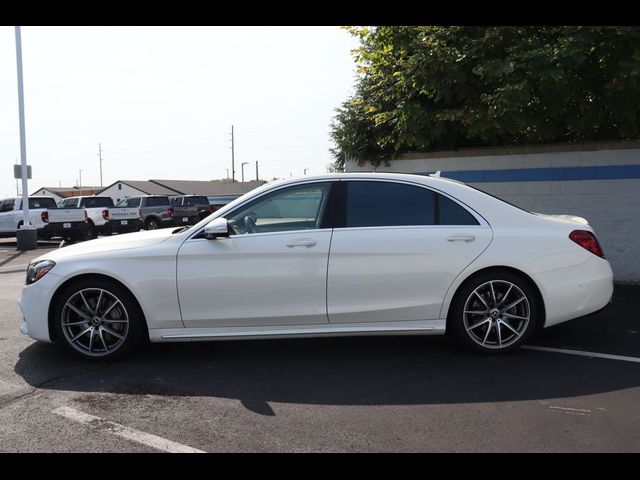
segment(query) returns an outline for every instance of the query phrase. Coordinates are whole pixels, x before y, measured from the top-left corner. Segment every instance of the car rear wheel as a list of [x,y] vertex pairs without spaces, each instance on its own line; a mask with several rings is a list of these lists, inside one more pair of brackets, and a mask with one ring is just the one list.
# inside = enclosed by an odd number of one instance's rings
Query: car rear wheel
[[84,358],[95,360],[113,360],[131,353],[140,342],[144,329],[144,322],[140,308],[130,292],[117,283],[102,279],[95,279],[73,284],[65,289],[59,297],[54,310],[54,316],[57,338],[75,353]]
[[149,218],[145,223],[146,229],[149,230],[159,229],[159,224],[158,220],[154,218]]
[[493,354],[508,352],[517,348],[529,338],[539,321],[541,310],[537,294],[527,281],[510,272],[490,272],[474,278],[464,284],[458,292],[451,308],[448,325],[463,343],[477,352]]

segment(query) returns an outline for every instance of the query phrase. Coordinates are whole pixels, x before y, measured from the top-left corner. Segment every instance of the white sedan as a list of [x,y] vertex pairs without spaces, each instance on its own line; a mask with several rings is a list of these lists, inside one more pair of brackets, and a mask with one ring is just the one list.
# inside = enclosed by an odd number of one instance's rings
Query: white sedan
[[192,227],[156,230],[103,238],[49,252],[29,264],[26,283],[19,302],[24,318],[20,331],[41,342],[59,341],[84,358],[113,359],[130,353],[144,338],[154,342],[344,335],[401,334],[443,334],[449,330],[475,351],[494,353],[511,351],[526,341],[535,330],[589,314],[605,307],[613,295],[612,270],[587,220],[576,216],[532,214],[459,182],[433,176],[394,174],[332,174],[267,184],[235,200]]

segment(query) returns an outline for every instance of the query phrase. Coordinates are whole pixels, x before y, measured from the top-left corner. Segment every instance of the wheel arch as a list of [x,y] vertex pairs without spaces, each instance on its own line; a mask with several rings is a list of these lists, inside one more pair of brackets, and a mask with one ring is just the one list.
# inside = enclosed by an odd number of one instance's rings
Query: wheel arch
[[536,329],[542,329],[546,322],[546,310],[544,298],[539,287],[532,277],[522,270],[511,266],[501,265],[496,265],[482,268],[471,273],[458,283],[454,293],[451,296],[446,307],[446,312],[447,328],[450,320],[451,309],[454,304],[457,297],[464,286],[475,278],[490,272],[509,272],[522,278],[531,287],[535,294],[539,303],[541,311],[541,321],[536,325]]
[[149,331],[145,313],[139,300],[133,292],[125,284],[113,277],[108,275],[95,273],[85,273],[70,278],[58,286],[51,298],[49,305],[47,314],[49,337],[54,343],[57,339],[57,335],[53,315],[54,309],[59,297],[66,287],[74,283],[94,279],[102,279],[112,282],[125,289],[132,297],[134,299],[142,314],[142,319],[147,337]]

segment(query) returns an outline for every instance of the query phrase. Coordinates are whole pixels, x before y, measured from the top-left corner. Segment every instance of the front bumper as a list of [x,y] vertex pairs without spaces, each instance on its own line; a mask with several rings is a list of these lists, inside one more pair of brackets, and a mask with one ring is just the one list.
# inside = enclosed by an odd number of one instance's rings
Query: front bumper
[[51,299],[61,281],[62,278],[50,272],[34,284],[24,286],[20,297],[18,301],[18,305],[22,313],[23,319],[20,326],[21,333],[41,342],[52,343],[48,322],[49,307]]

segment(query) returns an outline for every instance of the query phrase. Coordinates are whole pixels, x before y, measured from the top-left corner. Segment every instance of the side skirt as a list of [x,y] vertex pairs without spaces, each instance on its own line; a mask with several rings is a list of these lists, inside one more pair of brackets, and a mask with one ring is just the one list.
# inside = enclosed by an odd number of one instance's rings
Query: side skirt
[[227,340],[307,337],[340,336],[395,335],[441,335],[445,333],[446,319],[435,320],[402,322],[384,322],[337,324],[288,326],[263,326],[230,328],[232,327],[197,328],[149,329],[149,337],[151,342],[166,342],[177,341],[181,342],[198,341]]

